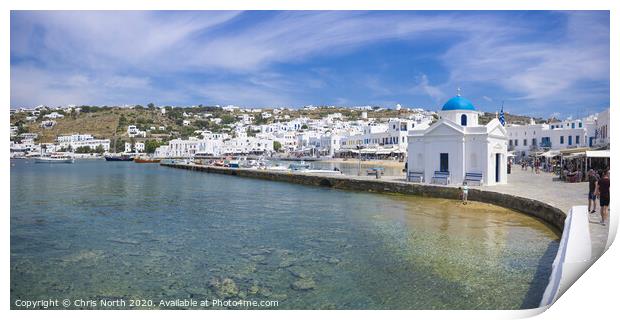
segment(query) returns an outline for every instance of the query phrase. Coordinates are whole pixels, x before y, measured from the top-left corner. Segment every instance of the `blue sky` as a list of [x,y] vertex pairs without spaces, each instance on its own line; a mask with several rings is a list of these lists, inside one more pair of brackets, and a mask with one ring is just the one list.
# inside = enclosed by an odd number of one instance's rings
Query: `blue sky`
[[575,117],[609,108],[609,12],[583,11],[559,12],[537,11],[260,11],[240,12],[214,11],[12,11],[11,16],[11,106],[81,104],[100,105],[146,104],[150,102],[160,105],[233,104],[247,106],[359,105],[410,106],[436,110],[461,87],[462,93],[482,111],[497,111],[503,100],[507,112],[537,116]]

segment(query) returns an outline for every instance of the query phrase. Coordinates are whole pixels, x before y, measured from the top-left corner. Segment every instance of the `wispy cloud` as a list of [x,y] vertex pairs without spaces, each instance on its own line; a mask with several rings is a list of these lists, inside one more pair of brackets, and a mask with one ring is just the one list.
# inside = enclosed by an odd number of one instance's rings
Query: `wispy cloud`
[[[551,105],[566,103],[575,107],[579,104],[609,101],[609,15],[604,12],[548,12],[533,16],[525,12],[360,12],[356,11],[304,12],[237,12],[215,11],[202,12],[104,11],[48,11],[42,12],[13,12],[11,18],[11,104],[16,105],[79,103],[133,103],[153,100],[171,104],[212,102],[263,105],[286,103],[296,105],[326,101],[370,102],[380,99],[419,105],[418,97],[430,97],[434,103],[440,102],[461,85],[469,97],[488,104],[493,103],[487,97],[497,97],[517,103],[525,110],[535,109],[542,112]],[[369,52],[381,49],[386,55],[393,50],[408,50],[396,60],[372,61],[392,68],[367,68]],[[350,57],[360,65],[354,73],[349,66],[342,66],[342,57]],[[433,64],[433,68],[412,62],[422,56]],[[427,46],[432,53],[407,48],[412,45]],[[398,80],[389,74],[394,72],[401,76]]]
[[417,78],[417,83],[412,90],[412,92],[417,93],[423,93],[427,95],[432,98],[435,103],[439,103],[446,98],[446,94],[437,86],[434,86],[429,83],[429,80],[426,74],[420,74]]

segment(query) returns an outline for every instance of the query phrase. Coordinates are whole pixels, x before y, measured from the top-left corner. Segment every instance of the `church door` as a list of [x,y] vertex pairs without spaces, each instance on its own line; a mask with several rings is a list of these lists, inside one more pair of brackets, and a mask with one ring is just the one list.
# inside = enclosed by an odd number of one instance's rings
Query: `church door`
[[495,172],[496,178],[495,180],[498,184],[500,181],[500,175],[501,169],[500,171],[501,155],[498,153],[496,153],[496,168]]
[[440,153],[440,171],[444,172],[448,172],[449,170],[449,164],[448,157],[448,153]]

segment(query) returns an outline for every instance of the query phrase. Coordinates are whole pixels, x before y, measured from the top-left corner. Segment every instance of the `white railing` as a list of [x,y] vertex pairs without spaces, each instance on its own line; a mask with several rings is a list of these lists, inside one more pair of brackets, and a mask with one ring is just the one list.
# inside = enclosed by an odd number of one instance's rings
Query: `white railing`
[[592,262],[591,256],[592,250],[587,206],[573,206],[569,212],[565,220],[564,227],[557,254],[552,266],[552,272],[550,276],[548,285],[544,293],[540,303],[540,307],[545,307],[550,305],[558,299],[590,266]]

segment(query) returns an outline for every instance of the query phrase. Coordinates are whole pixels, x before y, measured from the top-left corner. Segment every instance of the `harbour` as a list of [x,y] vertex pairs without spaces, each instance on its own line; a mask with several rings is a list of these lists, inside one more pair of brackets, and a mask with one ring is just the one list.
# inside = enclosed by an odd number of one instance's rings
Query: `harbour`
[[536,307],[545,288],[559,239],[557,230],[537,219],[512,210],[477,202],[464,206],[453,200],[344,190],[181,170],[155,164],[138,164],[130,162],[77,161],[73,166],[42,166],[13,159],[16,164],[11,170],[12,200],[11,220],[11,298],[60,294],[98,300],[102,297],[201,298],[238,298],[279,300],[279,309],[440,309],[515,309]]

